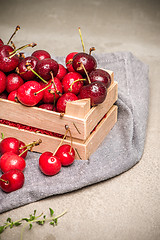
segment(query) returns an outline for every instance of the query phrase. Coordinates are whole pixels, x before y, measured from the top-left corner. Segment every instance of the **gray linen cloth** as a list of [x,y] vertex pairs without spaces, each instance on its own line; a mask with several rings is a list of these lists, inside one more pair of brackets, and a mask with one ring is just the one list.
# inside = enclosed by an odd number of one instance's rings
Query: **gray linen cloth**
[[[148,66],[136,58],[132,53],[126,52],[117,52],[98,55],[95,54],[99,67],[114,71],[115,81],[118,81],[118,100],[116,103],[118,106],[118,120],[116,124],[96,151],[91,155],[89,160],[75,160],[74,164],[69,167],[63,167],[58,175],[50,177],[46,176],[41,173],[38,166],[38,162],[40,154],[29,152],[26,161],[26,168],[24,172],[25,178],[25,183],[22,188],[14,192],[7,194],[0,190],[0,213],[4,212],[17,207],[51,196],[68,192],[103,181],[116,176],[128,170],[136,164],[141,158],[143,153],[145,140],[148,112],[149,89],[148,72]],[[55,59],[60,63],[64,64],[64,58],[58,57]]]

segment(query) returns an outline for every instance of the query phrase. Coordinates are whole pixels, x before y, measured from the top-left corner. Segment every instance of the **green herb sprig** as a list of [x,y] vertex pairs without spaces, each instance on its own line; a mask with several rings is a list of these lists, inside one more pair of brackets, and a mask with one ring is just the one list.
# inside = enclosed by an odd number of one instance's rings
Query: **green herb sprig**
[[10,230],[11,228],[16,227],[21,225],[25,222],[26,222],[23,226],[21,232],[21,240],[23,239],[23,235],[24,229],[28,226],[29,226],[29,230],[32,229],[33,224],[36,223],[39,225],[43,225],[47,222],[49,222],[49,224],[53,226],[57,225],[58,221],[58,219],[64,215],[68,211],[65,211],[59,215],[58,216],[54,216],[54,212],[52,208],[49,208],[50,213],[50,217],[47,218],[46,215],[45,216],[42,212],[40,215],[36,216],[36,211],[35,209],[33,214],[32,215],[31,213],[29,218],[23,218],[19,220],[14,221],[10,218],[7,218],[7,219],[3,226],[2,224],[0,227],[0,234],[4,232],[9,226]]

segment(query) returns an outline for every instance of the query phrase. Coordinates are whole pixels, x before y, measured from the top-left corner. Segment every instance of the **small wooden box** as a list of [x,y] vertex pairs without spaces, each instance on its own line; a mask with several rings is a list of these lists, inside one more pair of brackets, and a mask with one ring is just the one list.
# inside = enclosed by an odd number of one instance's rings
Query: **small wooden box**
[[[85,99],[67,103],[66,110],[64,116],[57,112],[41,109],[37,107],[28,107],[18,103],[3,99],[0,99],[0,119],[4,119],[10,121],[26,125],[53,132],[64,135],[66,131],[66,124],[70,129],[72,134],[73,140],[73,146],[75,150],[76,154],[76,159],[88,159],[90,155],[94,152],[115,124],[117,120],[117,106],[113,104],[115,103],[118,97],[118,84],[114,81],[113,76],[113,72],[107,71],[110,73],[112,80],[111,86],[108,88],[107,97],[103,103],[95,107],[90,107],[90,99]],[[36,140],[41,139],[42,143],[38,146],[36,146],[33,150],[41,153],[45,151],[49,151],[54,152],[57,147],[61,141],[61,138],[44,134],[37,132],[33,132],[15,127],[6,125],[4,124],[0,124],[0,132],[4,133],[5,137],[13,136],[26,143],[26,144]],[[70,138],[66,138],[63,143],[70,143]]]

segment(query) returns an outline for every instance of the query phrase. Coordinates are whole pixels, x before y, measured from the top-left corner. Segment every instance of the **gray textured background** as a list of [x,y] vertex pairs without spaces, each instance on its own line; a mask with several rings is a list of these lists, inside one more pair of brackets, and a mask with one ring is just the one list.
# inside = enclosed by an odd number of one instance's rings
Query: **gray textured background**
[[[149,65],[150,71],[150,92],[149,117],[146,142],[143,156],[141,161],[133,168],[129,171],[113,179],[70,193],[52,197],[16,209],[1,215],[1,223],[9,216],[19,219],[23,216],[26,216],[35,209],[39,212],[43,211],[47,212],[48,207],[52,207],[57,214],[61,212],[65,209],[68,209],[68,214],[59,221],[59,226],[53,229],[48,226],[42,227],[36,226],[31,232],[25,231],[24,239],[44,239],[48,240],[59,239],[93,239],[126,240],[130,239],[147,240],[151,239],[156,240],[160,239],[160,217],[159,162],[160,148],[159,135],[160,131],[159,124],[160,119],[159,108],[160,96],[159,92],[160,88],[159,76],[160,50],[160,46],[159,42],[160,36],[160,6],[159,1],[131,1],[127,0],[113,1],[53,1],[9,1],[0,1],[1,5],[0,12],[0,28],[1,38],[7,41],[15,25],[20,24],[22,29],[17,35],[15,42],[17,46],[25,43],[34,41],[37,42],[39,47],[50,51],[52,55],[59,56],[63,56],[74,50],[81,51],[81,46],[77,29],[81,26],[86,49],[92,46],[96,46],[96,54],[121,51],[130,51],[137,57]],[[19,227],[12,230],[7,231],[2,235],[2,239],[19,239],[20,233]]]

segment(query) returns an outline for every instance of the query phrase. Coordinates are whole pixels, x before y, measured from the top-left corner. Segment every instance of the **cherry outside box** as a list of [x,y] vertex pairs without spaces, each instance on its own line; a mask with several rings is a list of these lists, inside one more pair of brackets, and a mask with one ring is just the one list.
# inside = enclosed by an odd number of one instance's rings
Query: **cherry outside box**
[[[118,84],[114,80],[114,72],[105,69],[111,76],[111,84],[107,91],[107,96],[104,102],[94,107],[90,107],[90,99],[84,99],[71,102],[67,102],[66,111],[63,115],[60,113],[43,109],[36,107],[28,107],[18,103],[3,99],[0,99],[0,117],[1,121],[0,126],[0,132],[4,134],[5,137],[14,137],[28,144],[29,143],[41,139],[42,143],[34,148],[33,151],[42,153],[46,151],[54,152],[60,143],[66,132],[66,127],[70,128],[72,136],[72,141],[76,154],[76,159],[88,159],[91,154],[95,151],[115,124],[117,120],[117,106],[114,105],[118,97]],[[70,143],[70,136],[69,132],[63,143]],[[9,121],[15,123],[10,125]],[[37,131],[30,131],[34,129]]]

